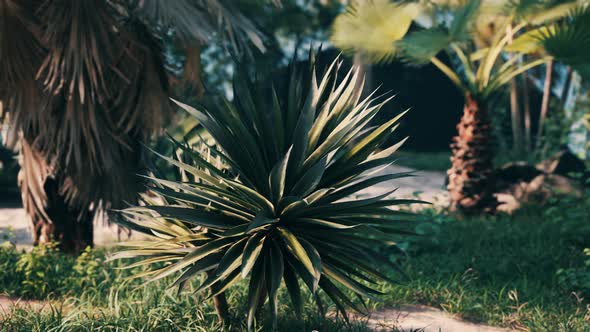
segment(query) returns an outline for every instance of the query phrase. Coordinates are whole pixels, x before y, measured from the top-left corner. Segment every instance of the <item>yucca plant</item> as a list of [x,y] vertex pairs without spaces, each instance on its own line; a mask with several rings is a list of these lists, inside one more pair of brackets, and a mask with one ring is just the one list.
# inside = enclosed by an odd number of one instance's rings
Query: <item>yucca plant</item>
[[[519,75],[535,67],[557,60],[577,68],[590,62],[586,46],[590,41],[590,19],[587,1],[531,1],[527,0],[503,1],[468,0],[464,1],[437,1],[448,5],[432,14],[432,10],[438,8],[410,1],[396,2],[385,0],[373,0],[364,2],[355,2],[335,20],[332,38],[334,44],[345,51],[362,53],[369,59],[379,62],[399,58],[414,64],[432,63],[453,82],[465,97],[463,116],[457,127],[458,133],[451,144],[452,156],[452,168],[448,171],[451,208],[467,213],[478,213],[484,211],[494,211],[498,203],[490,189],[491,175],[493,171],[493,151],[491,141],[491,121],[488,112],[488,103]],[[440,60],[438,56],[442,51],[449,54],[461,65],[453,67]],[[408,31],[414,20],[424,25],[423,29]],[[538,56],[525,58],[521,55],[533,53]]]
[[353,293],[362,301],[380,295],[375,288],[377,280],[388,280],[387,271],[395,266],[388,258],[397,240],[412,232],[414,214],[392,208],[421,201],[391,198],[394,189],[384,193],[371,195],[365,192],[376,184],[412,175],[407,173],[380,172],[395,161],[393,154],[404,141],[391,145],[390,141],[401,115],[379,126],[372,126],[371,121],[390,97],[361,96],[362,85],[357,68],[352,69],[342,78],[336,77],[342,62],[335,61],[318,82],[312,56],[312,67],[301,74],[294,70],[284,90],[252,82],[241,76],[234,81],[234,102],[221,98],[196,108],[177,102],[203,125],[215,140],[216,145],[207,145],[208,154],[197,153],[189,146],[179,143],[185,162],[160,156],[187,174],[188,180],[181,182],[152,177],[153,189],[165,203],[156,204],[151,200],[144,205],[123,210],[129,227],[155,237],[153,241],[123,244],[134,248],[116,253],[112,259],[144,257],[140,264],[160,263],[143,275],[154,281],[173,274],[180,274],[171,286],[181,289],[189,280],[205,272],[207,276],[196,291],[209,290],[212,296],[222,293],[241,279],[249,278],[247,325],[252,326],[257,309],[267,300],[276,327],[278,300],[277,293],[282,281],[286,286],[296,313],[301,316],[303,301],[300,281],[315,295],[321,290],[344,315],[349,307],[362,311],[362,306],[351,299],[346,291]]

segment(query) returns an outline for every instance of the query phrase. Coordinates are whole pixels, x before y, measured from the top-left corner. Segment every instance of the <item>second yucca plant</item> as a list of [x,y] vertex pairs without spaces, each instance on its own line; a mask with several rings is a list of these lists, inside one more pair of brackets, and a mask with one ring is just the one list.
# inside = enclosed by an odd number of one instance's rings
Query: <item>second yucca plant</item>
[[[234,102],[219,98],[197,109],[181,103],[177,103],[196,118],[215,140],[215,145],[207,144],[207,154],[198,153],[187,145],[177,143],[184,162],[162,156],[181,170],[189,181],[177,182],[153,177],[154,191],[160,194],[164,203],[130,208],[124,211],[130,227],[158,238],[153,241],[137,243],[135,248],[117,253],[114,258],[144,257],[139,264],[154,265],[145,275],[153,281],[174,274],[179,275],[173,285],[182,289],[186,282],[203,272],[206,277],[197,290],[209,290],[214,298],[241,279],[249,277],[248,306],[248,328],[252,326],[256,311],[267,299],[274,327],[276,326],[279,286],[284,282],[297,314],[301,315],[304,302],[300,288],[301,281],[314,294],[321,290],[344,315],[349,307],[362,311],[361,301],[381,294],[375,288],[377,280],[389,280],[386,273],[393,265],[388,258],[396,241],[410,232],[414,215],[391,207],[420,201],[390,198],[393,191],[357,198],[376,184],[411,175],[407,173],[393,174],[381,171],[394,162],[393,153],[402,143],[387,145],[401,115],[379,126],[372,126],[371,121],[389,98],[369,96],[361,99],[362,82],[358,69],[352,69],[342,78],[336,78],[341,62],[335,60],[318,83],[312,54],[310,68],[301,73],[295,70],[283,90],[239,78],[234,81]],[[360,302],[352,301],[345,289],[359,296]]]

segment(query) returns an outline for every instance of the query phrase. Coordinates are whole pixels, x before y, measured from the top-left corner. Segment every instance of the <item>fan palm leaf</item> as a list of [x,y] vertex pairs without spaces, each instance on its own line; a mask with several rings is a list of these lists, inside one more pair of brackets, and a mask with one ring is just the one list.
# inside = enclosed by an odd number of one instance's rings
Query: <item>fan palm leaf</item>
[[420,7],[416,4],[396,4],[386,0],[372,0],[365,2],[354,3],[347,8],[346,12],[337,17],[334,23],[331,41],[338,48],[350,53],[360,50],[365,55],[375,62],[385,62],[395,58],[396,53],[395,42],[401,39],[408,31],[412,22],[420,12]]
[[196,42],[205,43],[209,41],[214,33],[218,33],[228,40],[237,54],[250,51],[250,44],[254,45],[263,52],[265,48],[262,35],[251,20],[240,13],[231,1],[223,0],[179,0],[175,1],[159,0],[151,1],[137,1],[135,11],[140,17],[144,17],[153,22],[158,22],[164,26],[172,29],[178,37],[182,43],[190,45]]
[[572,66],[576,66],[587,65],[590,61],[590,5],[586,5],[571,12],[569,16],[566,20],[555,25],[554,29],[545,30],[542,36],[539,40],[546,51],[558,60]]

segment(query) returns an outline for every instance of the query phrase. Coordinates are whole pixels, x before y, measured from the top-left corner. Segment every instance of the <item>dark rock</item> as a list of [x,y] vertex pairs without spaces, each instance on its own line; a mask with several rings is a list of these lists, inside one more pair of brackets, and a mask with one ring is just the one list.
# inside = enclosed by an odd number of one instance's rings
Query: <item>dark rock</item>
[[499,168],[494,171],[494,192],[500,204],[497,211],[512,212],[526,204],[544,205],[551,196],[560,195],[570,195],[582,198],[584,190],[580,176],[584,180],[588,175],[584,162],[567,150],[563,150],[550,158],[534,166],[523,162],[509,163]]
[[582,175],[586,173],[586,167],[584,162],[575,155],[568,150],[563,150],[548,159],[537,164],[537,168],[544,173],[550,174],[554,174],[563,176],[570,177],[575,174]]
[[583,189],[579,182],[563,176],[555,174],[542,174],[527,182],[522,181],[514,184],[507,190],[497,193],[496,196],[499,202],[498,211],[511,213],[526,204],[544,205],[550,197],[557,195],[563,195],[565,194],[580,198],[583,196]]
[[529,182],[538,176],[543,174],[543,172],[531,165],[523,162],[516,162],[512,163],[509,163],[495,170],[493,175],[495,192],[501,192],[507,190],[516,184]]

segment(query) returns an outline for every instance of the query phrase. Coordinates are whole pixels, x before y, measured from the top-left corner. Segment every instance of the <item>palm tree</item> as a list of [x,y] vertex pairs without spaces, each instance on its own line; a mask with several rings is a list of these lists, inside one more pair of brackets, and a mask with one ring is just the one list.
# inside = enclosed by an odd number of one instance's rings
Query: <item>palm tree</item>
[[[374,0],[353,5],[334,22],[332,40],[335,45],[345,51],[360,51],[373,61],[388,61],[397,58],[416,64],[432,63],[453,82],[465,97],[463,117],[457,127],[458,133],[451,144],[452,156],[452,168],[448,171],[451,208],[467,213],[493,211],[498,204],[490,189],[493,166],[493,153],[491,140],[491,124],[487,104],[516,77],[532,68],[543,65],[556,59],[575,67],[590,62],[589,48],[590,44],[590,10],[588,5],[575,2],[514,0],[505,2],[472,0],[460,1],[458,6],[433,7],[415,3],[392,3],[386,0]],[[453,68],[436,57],[442,51],[448,52],[460,65]],[[416,31],[408,32],[414,20],[427,27]],[[536,54],[520,61],[523,54]]]
[[33,223],[35,244],[57,240],[64,251],[78,252],[92,243],[92,222],[97,213],[112,208],[122,208],[125,203],[135,202],[141,184],[135,175],[143,168],[141,145],[161,129],[168,116],[170,90],[164,64],[160,37],[172,34],[177,43],[188,51],[187,67],[198,64],[198,54],[193,49],[217,36],[233,54],[249,53],[249,43],[263,49],[261,36],[252,22],[238,11],[233,0],[0,0],[0,113],[10,129],[7,135],[9,144],[20,152],[21,170],[19,180],[24,206]]

